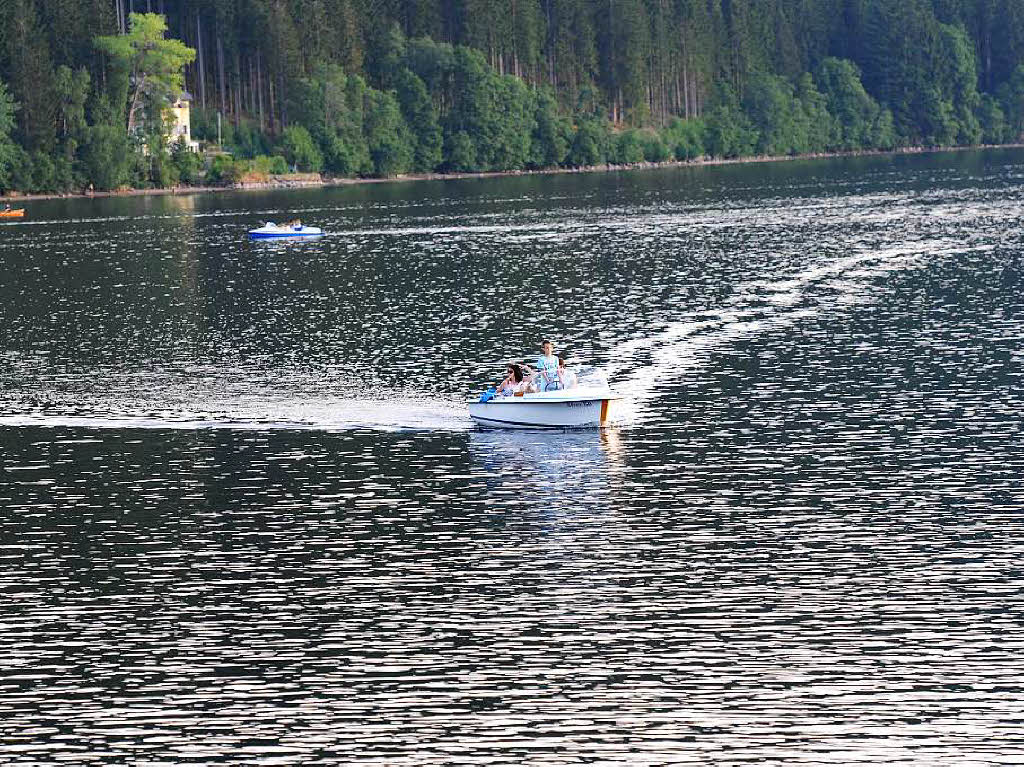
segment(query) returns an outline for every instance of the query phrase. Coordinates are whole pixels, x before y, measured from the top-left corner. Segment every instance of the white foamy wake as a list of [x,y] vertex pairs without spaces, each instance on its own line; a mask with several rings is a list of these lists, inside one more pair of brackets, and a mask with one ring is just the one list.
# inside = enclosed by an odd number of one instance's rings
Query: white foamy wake
[[649,414],[658,390],[683,373],[705,363],[709,355],[737,342],[796,325],[803,320],[848,306],[867,303],[882,289],[878,281],[888,273],[914,269],[942,255],[991,249],[995,246],[964,247],[950,239],[929,244],[875,249],[840,258],[818,261],[806,268],[773,280],[752,280],[741,285],[720,309],[693,313],[666,325],[656,334],[631,340],[617,347],[615,356],[618,362],[605,368],[614,388],[628,397],[622,414],[624,421],[642,420]]
[[134,391],[127,390],[113,377],[102,391],[69,391],[62,397],[50,397],[46,403],[29,407],[9,408],[7,413],[0,412],[0,426],[79,427],[121,429],[225,429],[254,430],[277,429],[334,431],[360,429],[383,431],[414,430],[458,431],[468,428],[470,424],[462,401],[453,398],[410,396],[397,392],[392,396],[365,397],[259,386],[246,393],[232,392],[230,386],[217,381],[205,381],[188,384],[177,383],[177,390],[171,394],[158,373],[153,373]]

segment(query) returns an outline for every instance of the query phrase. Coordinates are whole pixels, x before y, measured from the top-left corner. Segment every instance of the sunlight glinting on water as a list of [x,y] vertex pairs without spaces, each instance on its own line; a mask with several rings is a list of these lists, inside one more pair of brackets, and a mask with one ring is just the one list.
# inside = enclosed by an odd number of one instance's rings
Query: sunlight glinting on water
[[[0,300],[0,762],[7,764],[431,764],[1004,765],[1024,759],[1024,634],[1022,400],[1024,151],[341,188],[180,198],[32,202],[33,226],[2,228]],[[630,404],[620,428],[549,434],[471,429],[464,402],[551,336],[574,364],[604,367]],[[319,241],[258,247],[243,240],[246,229],[287,213],[332,233]]]

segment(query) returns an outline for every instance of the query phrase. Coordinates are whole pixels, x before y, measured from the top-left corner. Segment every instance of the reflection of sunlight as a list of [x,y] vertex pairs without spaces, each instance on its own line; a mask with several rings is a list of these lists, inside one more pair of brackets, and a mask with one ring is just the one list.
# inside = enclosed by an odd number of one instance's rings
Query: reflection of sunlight
[[476,430],[469,432],[470,455],[489,478],[498,481],[504,486],[515,485],[517,492],[528,498],[541,499],[551,496],[563,499],[567,497],[590,497],[607,491],[608,480],[622,469],[623,450],[621,436],[615,428],[597,430],[562,431]]
[[169,207],[184,213],[194,213],[196,206],[196,196],[192,194],[169,195],[165,198]]

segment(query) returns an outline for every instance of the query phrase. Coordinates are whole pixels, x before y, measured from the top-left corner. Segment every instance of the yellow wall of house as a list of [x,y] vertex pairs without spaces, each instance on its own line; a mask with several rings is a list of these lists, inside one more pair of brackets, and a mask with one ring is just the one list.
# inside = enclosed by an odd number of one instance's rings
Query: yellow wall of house
[[178,101],[171,108],[173,120],[170,137],[171,143],[174,143],[180,136],[184,136],[187,142],[191,142],[190,119],[190,107],[189,102]]

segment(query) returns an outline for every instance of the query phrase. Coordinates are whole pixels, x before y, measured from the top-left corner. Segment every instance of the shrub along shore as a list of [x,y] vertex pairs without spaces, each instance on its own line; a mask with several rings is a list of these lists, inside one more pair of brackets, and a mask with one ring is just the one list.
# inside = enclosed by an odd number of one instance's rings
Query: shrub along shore
[[1023,143],[1007,143],[970,146],[931,147],[907,147],[890,150],[861,150],[841,152],[824,152],[795,155],[763,155],[729,158],[702,157],[689,160],[669,160],[661,162],[643,162],[627,165],[605,164],[572,168],[554,168],[531,170],[433,173],[418,173],[387,177],[335,177],[301,173],[270,176],[263,180],[251,180],[213,185],[184,185],[162,188],[125,188],[108,191],[53,193],[11,193],[0,196],[0,201],[15,203],[37,200],[74,199],[98,199],[115,197],[183,195],[247,191],[302,189],[356,185],[401,183],[428,181],[497,178],[611,172],[627,172],[659,169],[765,163],[775,163],[806,160],[909,155],[1001,149],[1024,149]]

